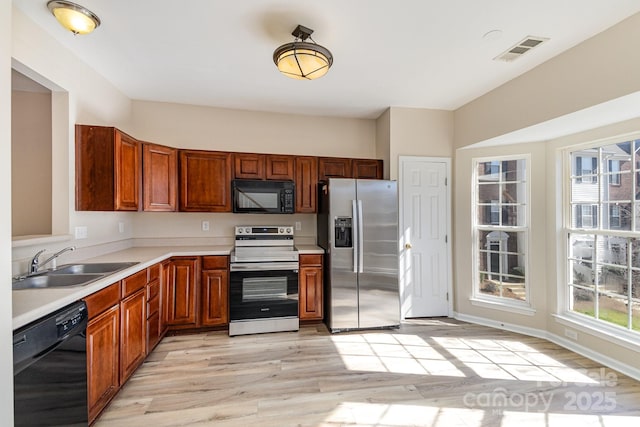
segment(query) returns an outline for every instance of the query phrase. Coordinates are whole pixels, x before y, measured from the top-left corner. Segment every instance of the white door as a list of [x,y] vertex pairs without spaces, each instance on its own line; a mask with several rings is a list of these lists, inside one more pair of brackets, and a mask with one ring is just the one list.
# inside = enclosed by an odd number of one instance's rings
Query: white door
[[400,219],[401,245],[400,286],[402,318],[421,317],[448,316],[452,311],[452,299],[450,271],[450,193],[448,189],[450,165],[450,159],[400,156]]

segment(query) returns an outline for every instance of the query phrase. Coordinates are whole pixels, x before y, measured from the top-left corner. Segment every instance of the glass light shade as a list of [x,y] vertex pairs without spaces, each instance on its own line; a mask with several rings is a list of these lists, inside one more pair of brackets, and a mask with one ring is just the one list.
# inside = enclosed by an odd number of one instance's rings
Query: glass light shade
[[89,34],[100,25],[100,20],[96,15],[87,9],[79,5],[65,1],[51,1],[46,5],[52,13],[63,27],[75,34]]
[[319,45],[305,42],[294,42],[280,46],[274,53],[274,62],[281,73],[290,78],[310,80],[322,77],[327,73],[332,64],[333,60],[331,53],[325,48]]

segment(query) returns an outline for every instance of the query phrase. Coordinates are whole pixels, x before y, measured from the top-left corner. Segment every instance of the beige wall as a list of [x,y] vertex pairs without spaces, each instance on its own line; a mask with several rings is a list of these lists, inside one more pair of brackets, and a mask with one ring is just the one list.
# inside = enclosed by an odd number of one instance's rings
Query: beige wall
[[13,90],[11,101],[12,125],[11,141],[12,181],[12,236],[51,234],[51,197],[52,193],[51,184],[51,101],[51,93],[29,92]]
[[236,110],[168,103],[133,101],[133,126],[132,135],[139,139],[180,148],[284,154],[376,158],[375,145],[375,120],[321,117]]
[[[1,273],[0,278],[0,360],[4,361],[0,365],[0,414],[2,414],[2,424],[13,425],[13,389],[12,348],[12,305],[10,272],[11,268],[11,206],[5,202],[0,208],[0,269]],[[12,4],[10,0],[0,0],[0,194],[9,195],[11,191],[11,93],[11,12]]]
[[[481,149],[460,149],[456,151],[455,163],[453,224],[455,229],[453,262],[455,274],[455,308],[456,312],[541,330],[545,330],[548,316],[547,299],[547,292],[554,289],[555,283],[551,286],[546,285],[546,233],[537,231],[546,229],[546,180],[545,147],[544,143],[514,145]],[[493,157],[506,155],[529,156],[529,169],[531,180],[528,187],[530,198],[530,228],[528,250],[530,255],[527,273],[527,279],[530,286],[532,307],[537,311],[534,315],[519,314],[473,305],[471,301],[473,286],[473,267],[474,263],[472,233],[473,158]]]
[[[562,197],[566,179],[563,169],[563,154],[573,146],[585,144],[597,144],[601,140],[613,137],[618,137],[624,140],[625,136],[640,131],[640,118],[638,118],[556,139],[548,142],[546,148],[547,176],[546,180],[547,204],[547,226],[546,230],[547,240],[546,254],[547,274],[546,282],[548,287],[547,300],[548,313],[558,313],[562,303],[557,292],[556,283],[562,283],[566,280],[562,274],[565,263],[566,252],[565,247],[566,238],[563,232],[563,201]],[[631,350],[604,338],[608,334],[595,334],[578,331],[578,344],[640,370],[640,362],[637,351]],[[575,329],[559,322],[551,315],[548,319],[547,328],[549,332],[558,336],[564,336],[565,328]]]
[[390,178],[391,148],[391,109],[389,108],[376,119],[376,153],[378,158],[383,160],[383,176],[386,180]]
[[[87,226],[89,238],[76,241],[71,239],[63,243],[49,243],[40,241],[30,247],[27,242],[12,251],[14,261],[22,262],[40,249],[53,250],[65,245],[74,244],[80,248],[121,240],[131,236],[133,214],[116,213],[76,212],[74,205],[75,180],[74,171],[74,123],[87,123],[116,126],[128,132],[131,115],[131,101],[91,68],[57,42],[47,33],[22,14],[19,9],[13,8],[11,18],[12,28],[12,66],[21,73],[52,90],[52,213],[53,233],[58,234],[73,234],[74,226]],[[125,222],[125,233],[118,233],[118,222]]]
[[441,110],[390,107],[390,152],[389,157],[390,179],[398,179],[398,156],[453,157],[454,131],[453,112]]
[[[456,128],[455,147],[459,148],[569,114],[640,90],[640,55],[629,54],[637,50],[637,41],[640,37],[640,14],[637,14],[616,25],[479,98],[456,110],[455,115]],[[590,123],[584,123],[585,128],[591,127]]]

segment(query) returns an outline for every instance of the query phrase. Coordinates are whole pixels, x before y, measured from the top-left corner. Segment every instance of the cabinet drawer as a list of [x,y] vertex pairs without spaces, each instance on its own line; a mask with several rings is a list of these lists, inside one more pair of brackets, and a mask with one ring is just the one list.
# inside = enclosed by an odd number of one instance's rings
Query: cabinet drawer
[[120,282],[116,282],[108,287],[88,296],[84,299],[87,306],[90,320],[103,312],[107,309],[119,303],[120,301]]
[[322,259],[323,255],[319,254],[316,254],[312,255],[300,255],[299,258],[299,262],[300,266],[321,266],[322,264]]
[[204,256],[202,259],[202,270],[223,269],[228,269],[228,256]]
[[122,280],[122,297],[125,298],[134,293],[138,290],[142,288],[147,282],[147,269],[144,269]]
[[160,284],[159,280],[155,280],[148,284],[147,289],[146,297],[147,301],[149,301],[154,298],[158,296],[160,291]]
[[160,301],[159,297],[155,297],[147,302],[147,318],[151,318],[155,313],[157,315],[159,311],[159,301]]
[[158,279],[160,275],[160,271],[161,267],[160,264],[156,264],[151,266],[148,268],[148,281],[151,282],[154,280]]

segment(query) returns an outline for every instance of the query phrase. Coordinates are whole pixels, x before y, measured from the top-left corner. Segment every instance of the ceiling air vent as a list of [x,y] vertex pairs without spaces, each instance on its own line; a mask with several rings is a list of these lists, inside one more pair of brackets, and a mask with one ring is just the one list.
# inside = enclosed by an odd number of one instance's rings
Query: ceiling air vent
[[528,36],[513,46],[503,53],[498,56],[493,59],[495,60],[501,60],[507,62],[513,61],[544,42],[549,40],[549,38]]

